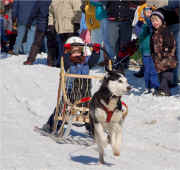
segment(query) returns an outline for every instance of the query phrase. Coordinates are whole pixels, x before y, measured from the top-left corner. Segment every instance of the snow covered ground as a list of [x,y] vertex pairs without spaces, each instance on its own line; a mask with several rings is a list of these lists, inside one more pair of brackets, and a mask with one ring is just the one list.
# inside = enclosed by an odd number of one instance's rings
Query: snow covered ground
[[[180,85],[173,90],[173,96],[169,97],[157,97],[150,95],[143,95],[144,85],[144,80],[133,77],[133,69],[128,70],[126,74],[129,81],[133,88],[130,95],[123,96],[123,100],[128,104],[129,112],[123,128],[123,143],[121,147],[121,154],[119,158],[115,158],[112,154],[111,149],[107,148],[105,152],[105,160],[108,165],[97,165],[98,155],[96,144],[88,147],[80,145],[66,144],[58,144],[48,137],[42,136],[33,130],[34,126],[42,126],[47,120],[54,108],[56,103],[59,75],[60,69],[46,66],[46,55],[39,56],[35,64],[31,66],[26,66],[22,65],[27,56],[19,55],[21,56],[12,56],[7,58],[1,56],[0,63],[0,114],[0,170],[87,170],[101,170],[110,169],[115,170],[119,169],[124,170],[180,170]],[[103,70],[99,68],[94,68],[90,74],[102,74]],[[83,126],[82,128],[73,127],[73,130],[82,134],[86,132]],[[97,84],[93,83],[93,91],[97,90]]]

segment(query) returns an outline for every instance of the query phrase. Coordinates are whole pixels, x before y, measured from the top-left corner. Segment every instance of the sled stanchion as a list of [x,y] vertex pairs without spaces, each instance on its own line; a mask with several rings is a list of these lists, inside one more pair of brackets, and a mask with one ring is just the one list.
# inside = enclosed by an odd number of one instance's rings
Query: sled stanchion
[[62,75],[61,77],[62,72],[61,70],[60,74],[59,83],[58,91],[57,100],[56,110],[54,118],[54,122],[53,131],[55,133],[57,126],[58,122],[58,118],[59,114],[58,116],[59,112],[60,100],[61,96],[62,84],[62,79],[61,81]]
[[66,106],[65,106],[67,102],[67,98],[65,88],[65,78],[64,80],[65,75],[64,66],[64,61],[62,56],[61,59],[61,75],[60,73],[61,79],[61,83],[62,97],[64,105],[63,110],[61,115],[62,117],[62,123],[60,129],[58,131],[58,136],[62,136],[64,132],[64,125],[66,121]]

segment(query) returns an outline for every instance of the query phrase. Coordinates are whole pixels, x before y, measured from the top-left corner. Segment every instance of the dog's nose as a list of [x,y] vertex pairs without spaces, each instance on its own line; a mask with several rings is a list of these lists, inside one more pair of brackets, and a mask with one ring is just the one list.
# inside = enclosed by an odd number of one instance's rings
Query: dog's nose
[[129,92],[131,90],[131,86],[128,86],[127,89]]

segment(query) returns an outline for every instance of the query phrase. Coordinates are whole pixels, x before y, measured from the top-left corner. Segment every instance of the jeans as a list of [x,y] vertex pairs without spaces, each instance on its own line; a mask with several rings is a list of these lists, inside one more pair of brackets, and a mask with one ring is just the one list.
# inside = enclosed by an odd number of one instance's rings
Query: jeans
[[33,24],[31,27],[28,31],[27,34],[26,42],[23,43],[23,40],[26,33],[26,25],[19,25],[17,30],[17,34],[16,41],[13,48],[13,52],[16,54],[23,53],[28,54],[30,51],[32,44],[34,40],[35,32],[35,27]]
[[179,81],[180,83],[180,24],[176,24],[169,26],[169,29],[172,33],[173,32],[176,42],[176,54],[178,62],[178,64],[175,70],[174,71],[174,83],[177,83]]
[[27,39],[27,40],[23,45],[24,52],[25,54],[29,54],[30,50],[34,40],[36,27],[34,26],[36,25],[32,25],[30,29],[28,30]]
[[[93,43],[97,43],[101,45],[102,45],[103,40],[102,29],[103,28],[98,28],[91,31],[91,42]],[[100,57],[97,62],[100,62],[104,60],[103,57],[103,52],[101,49],[100,53]],[[96,64],[98,63],[93,63]]]
[[154,63],[151,56],[143,56],[144,72],[145,87],[148,89],[155,88],[156,90],[159,86],[159,82],[158,75],[155,68]]
[[115,56],[117,56],[120,48],[121,47],[125,44],[128,43],[131,39],[132,33],[132,29],[131,22],[129,21],[120,22],[112,21],[108,21],[108,19],[104,26],[105,28],[105,32],[104,36],[105,40],[105,47],[110,56],[111,59],[114,59]]
[[23,46],[22,42],[26,31],[26,25],[19,25],[17,30],[17,34],[16,41],[13,48],[13,52],[16,54],[23,53]]

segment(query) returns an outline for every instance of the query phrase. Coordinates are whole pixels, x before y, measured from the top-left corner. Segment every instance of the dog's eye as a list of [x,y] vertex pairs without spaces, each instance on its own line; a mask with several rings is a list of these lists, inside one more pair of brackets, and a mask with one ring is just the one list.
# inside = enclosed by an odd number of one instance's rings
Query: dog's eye
[[122,83],[122,80],[119,80],[120,83]]

